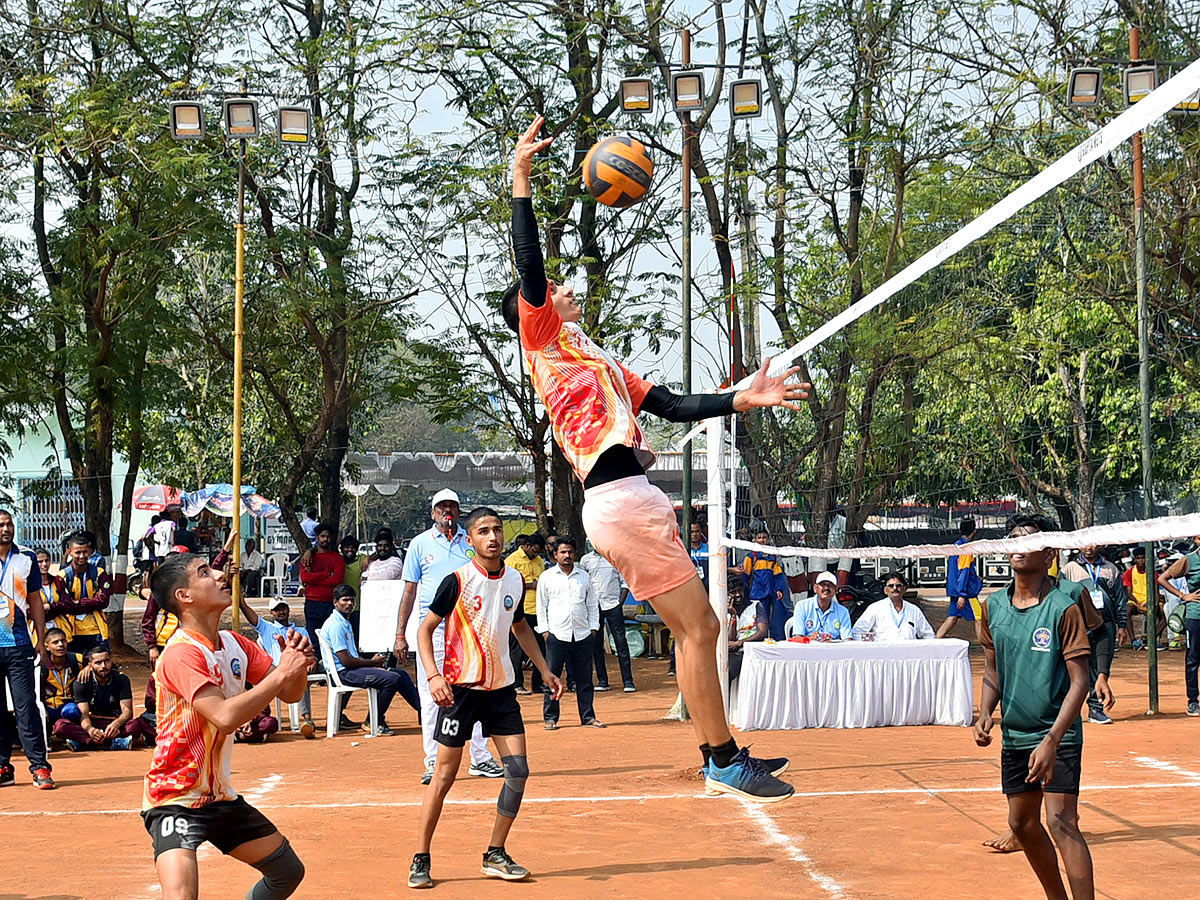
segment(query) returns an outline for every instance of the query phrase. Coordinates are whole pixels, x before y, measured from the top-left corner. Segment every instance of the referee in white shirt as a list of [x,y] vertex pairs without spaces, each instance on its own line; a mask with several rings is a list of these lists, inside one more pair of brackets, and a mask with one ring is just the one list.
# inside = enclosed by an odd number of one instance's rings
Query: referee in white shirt
[[897,571],[886,576],[884,587],[886,598],[869,605],[855,624],[854,633],[860,640],[864,635],[873,634],[876,641],[885,642],[919,639],[931,639],[937,637],[920,608],[904,599],[904,594],[907,589],[907,580]]
[[[606,727],[595,716],[593,705],[594,692],[592,680],[593,642],[600,625],[599,604],[588,573],[575,566],[576,543],[573,537],[559,535],[554,557],[557,564],[539,576],[536,594],[538,631],[546,636],[547,664],[556,677],[560,676],[568,659],[575,676],[577,704],[582,725],[601,728]],[[556,730],[560,712],[560,701],[548,693],[544,695],[543,715],[546,730]]]
[[606,660],[603,627],[607,626],[620,667],[625,692],[635,692],[630,655],[625,630],[623,599],[627,591],[617,569],[607,560],[593,549],[579,560],[578,566],[590,576],[598,602],[601,627],[597,632],[593,645],[593,657],[597,681],[595,691],[606,691],[610,690]]

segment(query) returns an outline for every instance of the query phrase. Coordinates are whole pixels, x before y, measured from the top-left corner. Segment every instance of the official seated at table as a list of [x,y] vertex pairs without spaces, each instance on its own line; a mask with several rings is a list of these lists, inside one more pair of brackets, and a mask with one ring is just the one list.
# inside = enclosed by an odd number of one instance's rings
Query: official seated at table
[[848,610],[835,599],[837,579],[832,573],[826,571],[818,575],[814,588],[816,597],[804,599],[797,603],[792,621],[792,633],[797,636],[808,637],[819,640],[854,640],[853,629]]
[[729,638],[728,675],[730,682],[738,677],[741,671],[743,656],[743,644],[764,641],[768,634],[769,615],[765,604],[760,601],[751,602],[742,597],[730,598],[729,611]]
[[886,577],[884,586],[885,598],[869,605],[855,624],[853,633],[855,638],[862,640],[869,635],[878,642],[887,642],[935,638],[936,634],[919,607],[903,598],[908,586],[903,574],[891,573]]

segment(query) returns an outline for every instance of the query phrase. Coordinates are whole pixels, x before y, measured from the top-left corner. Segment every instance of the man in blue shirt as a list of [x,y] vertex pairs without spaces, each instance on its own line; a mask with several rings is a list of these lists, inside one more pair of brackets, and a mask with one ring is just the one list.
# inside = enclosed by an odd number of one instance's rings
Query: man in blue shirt
[[44,733],[37,705],[37,686],[34,675],[34,649],[30,638],[28,622],[33,621],[39,647],[45,647],[45,628],[41,594],[41,575],[35,553],[19,549],[14,542],[15,527],[10,511],[0,509],[0,787],[15,784],[15,772],[10,762],[14,738],[11,717],[3,713],[3,685],[6,678],[10,689],[19,737],[29,765],[34,786],[40,789],[55,789],[47,759]]
[[327,649],[342,683],[348,686],[377,689],[378,693],[379,733],[388,737],[395,733],[386,723],[386,713],[394,696],[399,693],[414,710],[420,710],[418,692],[406,672],[384,668],[384,656],[377,653],[368,658],[360,658],[349,615],[353,612],[356,596],[354,589],[342,583],[333,589],[334,611],[320,630],[323,653]]
[[[271,608],[272,618],[259,617],[243,595],[241,602],[242,613],[248,624],[255,628],[259,636],[259,642],[269,654],[274,665],[279,666],[282,649],[279,639],[286,641],[290,633],[298,628],[289,622],[290,608],[286,602],[280,601]],[[300,704],[301,716],[300,733],[307,739],[315,738],[316,728],[311,715],[311,701],[310,690],[307,685]],[[292,731],[297,730],[292,722]]]
[[794,614],[795,634],[821,640],[853,640],[853,630],[849,612],[834,598],[838,578],[831,573],[823,570],[817,577],[814,589],[816,597],[803,599],[796,605]]
[[[459,497],[453,490],[441,490],[431,500],[432,527],[412,540],[404,560],[403,577],[405,584],[398,621],[395,648],[398,660],[405,661],[410,647],[415,647],[417,630],[432,602],[437,589],[445,577],[469,562],[473,555],[467,544],[466,532],[458,523],[460,511]],[[429,784],[432,779],[437,753],[434,731],[437,719],[438,706],[429,688],[428,677],[419,654],[416,660],[421,708],[421,722],[425,769],[420,783]],[[480,727],[477,723],[470,741],[472,762],[468,774],[485,777],[504,777],[503,767],[492,757]],[[439,670],[444,660],[444,624],[440,624],[434,634],[434,655]]]

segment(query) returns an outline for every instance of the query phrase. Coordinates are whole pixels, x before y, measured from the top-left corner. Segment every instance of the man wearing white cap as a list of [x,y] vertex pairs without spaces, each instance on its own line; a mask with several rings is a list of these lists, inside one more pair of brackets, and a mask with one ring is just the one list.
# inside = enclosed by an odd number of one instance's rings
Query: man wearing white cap
[[[405,660],[410,646],[415,646],[417,631],[443,579],[470,561],[473,555],[467,543],[465,530],[458,524],[460,507],[458,495],[453,490],[443,489],[434,495],[431,502],[432,527],[413,539],[404,560],[403,571],[404,588],[395,641],[395,651],[400,660]],[[416,661],[418,690],[421,703],[421,722],[425,764],[422,785],[431,781],[437,753],[433,730],[436,725],[438,706],[429,688],[429,677],[418,654]],[[472,762],[468,774],[486,777],[503,777],[504,769],[491,755],[479,724],[474,727],[470,742]],[[439,670],[444,660],[444,624],[440,624],[434,634],[434,657]],[[418,614],[412,615],[415,604]]]
[[809,637],[820,640],[853,640],[853,630],[848,610],[834,598],[838,578],[827,570],[817,576],[814,588],[816,597],[806,598],[796,604],[793,620],[795,635]]

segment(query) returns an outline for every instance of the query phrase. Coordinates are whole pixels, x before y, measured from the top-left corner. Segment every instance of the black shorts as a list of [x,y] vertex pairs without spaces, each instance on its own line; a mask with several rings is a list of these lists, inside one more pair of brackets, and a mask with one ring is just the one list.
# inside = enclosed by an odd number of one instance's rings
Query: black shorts
[[1002,749],[1001,760],[1002,792],[1007,795],[1037,790],[1052,793],[1079,795],[1080,786],[1081,756],[1082,746],[1078,744],[1068,745],[1059,744],[1056,756],[1056,764],[1049,784],[1043,788],[1039,783],[1026,781],[1032,749]]
[[276,833],[277,829],[265,816],[240,797],[232,801],[217,801],[198,808],[190,808],[177,805],[166,805],[141,812],[145,826],[152,838],[155,859],[165,851],[173,849],[197,850],[205,841],[210,842],[224,854],[247,842]]
[[454,701],[450,707],[439,707],[434,736],[436,741],[449,747],[463,747],[470,738],[475,723],[480,723],[483,736],[524,734],[525,730],[520,706],[516,694],[515,685],[489,691],[451,685]]

